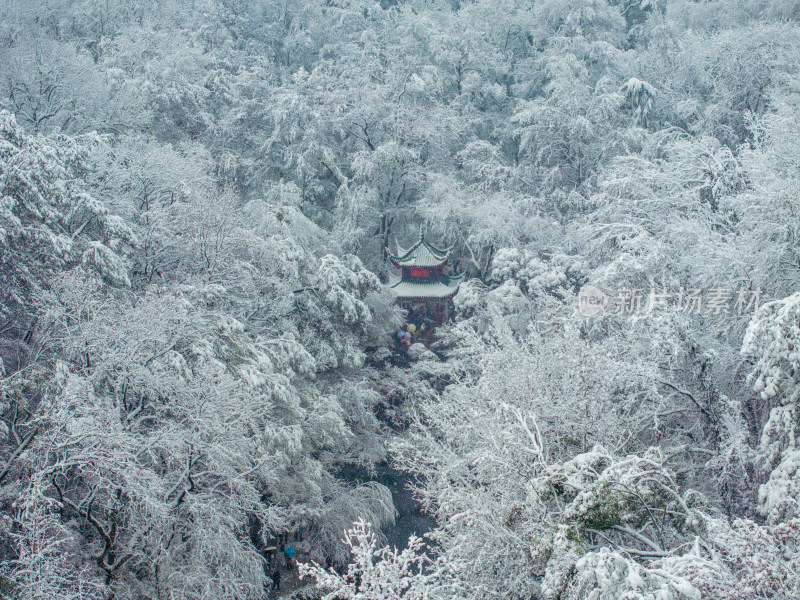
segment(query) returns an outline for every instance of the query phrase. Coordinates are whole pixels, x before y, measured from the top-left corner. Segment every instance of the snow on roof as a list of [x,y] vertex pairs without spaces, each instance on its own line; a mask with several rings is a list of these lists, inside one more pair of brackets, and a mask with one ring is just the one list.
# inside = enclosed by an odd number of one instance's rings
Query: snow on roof
[[389,258],[397,267],[435,267],[443,265],[447,260],[449,252],[447,249],[441,249],[425,241],[424,236],[421,236],[418,242],[409,249],[404,251],[398,247],[398,251],[397,256],[389,252]]
[[422,282],[403,281],[399,278],[389,284],[390,289],[397,297],[404,298],[447,298],[456,294],[463,275],[455,277],[443,277],[440,281]]

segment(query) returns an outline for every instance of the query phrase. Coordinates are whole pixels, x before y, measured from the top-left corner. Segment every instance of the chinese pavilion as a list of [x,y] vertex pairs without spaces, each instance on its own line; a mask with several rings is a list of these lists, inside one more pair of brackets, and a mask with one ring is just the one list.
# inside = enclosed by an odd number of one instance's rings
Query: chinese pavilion
[[437,327],[453,316],[454,308],[452,300],[458,290],[463,275],[445,275],[443,271],[448,261],[449,249],[440,249],[427,242],[421,234],[419,241],[407,250],[403,250],[398,246],[398,254],[393,254],[387,249],[388,256],[393,265],[400,269],[400,275],[389,282],[389,286],[401,307],[423,318],[427,316]]

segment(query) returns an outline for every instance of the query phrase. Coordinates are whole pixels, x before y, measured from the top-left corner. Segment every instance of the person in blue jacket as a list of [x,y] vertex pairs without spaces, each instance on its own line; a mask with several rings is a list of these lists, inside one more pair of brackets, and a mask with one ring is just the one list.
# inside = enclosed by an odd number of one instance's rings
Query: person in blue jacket
[[285,549],[284,554],[286,561],[287,568],[291,568],[292,564],[292,559],[295,555],[296,551],[293,547],[290,546]]

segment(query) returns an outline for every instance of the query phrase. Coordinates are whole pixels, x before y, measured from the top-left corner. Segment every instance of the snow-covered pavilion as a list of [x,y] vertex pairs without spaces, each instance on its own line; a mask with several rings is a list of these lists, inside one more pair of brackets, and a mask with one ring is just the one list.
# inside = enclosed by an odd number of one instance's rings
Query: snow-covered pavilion
[[397,253],[392,253],[386,248],[388,256],[393,265],[400,270],[400,274],[390,280],[389,286],[401,307],[418,316],[428,315],[437,327],[452,317],[454,312],[453,299],[457,292],[463,275],[445,275],[444,271],[448,261],[450,249],[441,249],[424,240],[424,235],[420,235],[420,239],[411,248],[404,250],[398,246]]

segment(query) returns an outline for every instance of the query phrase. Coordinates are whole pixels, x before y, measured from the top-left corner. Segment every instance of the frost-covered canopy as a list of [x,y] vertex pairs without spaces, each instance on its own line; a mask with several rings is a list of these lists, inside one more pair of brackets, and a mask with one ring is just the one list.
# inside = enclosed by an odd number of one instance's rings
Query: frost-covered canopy
[[[0,0],[0,597],[12,600],[264,600],[284,596],[357,600],[796,600],[800,590],[800,3],[789,0]],[[454,324],[416,332],[409,345],[396,343],[413,318],[398,308],[399,297],[453,298]],[[397,266],[435,272],[437,282],[396,281]]]

